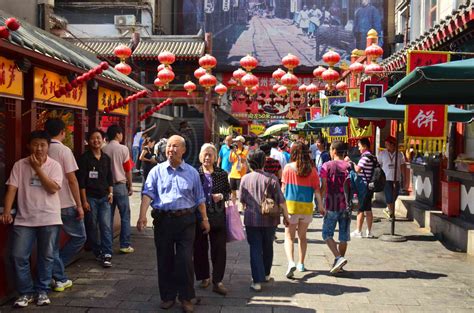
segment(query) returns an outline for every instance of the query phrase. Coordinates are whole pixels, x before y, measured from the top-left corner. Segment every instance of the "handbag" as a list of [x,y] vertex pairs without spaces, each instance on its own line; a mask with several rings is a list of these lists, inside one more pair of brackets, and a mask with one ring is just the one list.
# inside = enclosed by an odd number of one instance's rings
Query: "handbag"
[[227,236],[226,241],[229,242],[237,241],[241,241],[245,239],[245,235],[244,230],[237,207],[234,203],[230,202],[230,204],[226,206],[226,224]]
[[261,208],[261,214],[264,216],[280,216],[281,212],[281,208],[280,208],[279,204],[275,203],[274,199],[268,196],[268,189],[273,178],[270,178],[270,179],[265,189],[263,199],[260,206]]

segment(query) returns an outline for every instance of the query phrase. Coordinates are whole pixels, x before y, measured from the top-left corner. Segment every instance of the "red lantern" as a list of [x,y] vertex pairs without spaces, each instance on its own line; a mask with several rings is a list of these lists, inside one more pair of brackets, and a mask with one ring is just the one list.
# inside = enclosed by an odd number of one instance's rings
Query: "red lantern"
[[10,17],[5,21],[5,25],[7,26],[10,31],[15,31],[19,29],[20,25],[20,24],[16,18],[12,17]]
[[77,79],[75,79],[71,81],[70,85],[71,85],[73,89],[77,87],[78,85]]
[[199,59],[199,65],[203,68],[207,70],[211,70],[213,68],[217,65],[217,61],[216,58],[211,55],[207,54],[205,55]]
[[240,68],[239,68],[233,72],[233,78],[237,81],[239,82],[246,74],[246,72]]
[[241,82],[242,86],[243,86],[247,88],[251,88],[254,86],[258,85],[258,78],[254,75],[250,73],[247,73],[246,75],[242,77]]
[[241,67],[245,69],[250,72],[252,70],[258,65],[258,60],[254,57],[250,55],[248,55],[242,58],[241,57],[240,63]]
[[101,67],[100,66],[95,68],[94,69],[94,74],[96,75],[100,75],[103,71]]
[[225,94],[227,91],[227,87],[223,84],[222,83],[218,84],[215,88],[214,91],[221,96]]
[[318,79],[322,79],[321,78],[322,73],[327,69],[321,66],[318,66],[313,72],[313,76]]
[[238,82],[233,78],[232,78],[228,80],[227,83],[228,87],[232,89],[233,88],[237,86],[238,84]]
[[65,86],[66,91],[69,92],[73,90],[73,88],[71,84],[70,83],[66,83]]
[[212,74],[206,73],[206,74],[202,76],[199,80],[199,84],[205,88],[208,89],[212,87],[216,84],[217,80],[216,79]]
[[[115,48],[114,51],[114,55],[119,58],[121,59],[125,59],[130,57],[132,53],[131,49],[128,46],[121,44]],[[128,75],[127,73],[126,75]]]
[[62,95],[65,95],[67,92],[66,88],[64,86],[60,86],[59,88],[59,92],[60,91]]
[[56,98],[61,98],[63,95],[59,89],[58,89],[54,91],[54,94]]
[[174,63],[175,61],[175,55],[172,53],[168,51],[163,51],[159,53],[158,58],[159,62],[165,65],[169,65]]
[[206,70],[203,68],[201,67],[197,69],[194,72],[194,74],[195,78],[199,80],[202,76],[206,74]]
[[383,50],[381,47],[374,43],[371,44],[373,45],[368,46],[365,50],[365,54],[368,58],[369,57],[374,60],[383,55]]
[[9,29],[5,26],[0,26],[0,38],[3,39],[8,39],[10,34],[10,33]]
[[251,87],[247,87],[246,90],[247,94],[253,96],[251,95],[255,95],[258,91],[259,87],[258,84],[256,85]]
[[331,51],[326,52],[323,56],[323,61],[331,66],[333,66],[340,61],[340,56],[338,53],[331,50]]
[[277,91],[278,95],[282,97],[286,96],[288,93],[288,88],[284,86],[280,86]]
[[82,84],[84,80],[84,78],[81,74],[81,76],[76,77],[75,81],[76,81],[78,85]]
[[116,65],[115,64],[115,69],[123,74],[128,76],[132,71],[132,69],[128,64],[124,62],[121,62]]
[[157,68],[157,72],[159,72],[164,69],[166,68],[172,71],[173,71],[172,67],[170,65],[160,64]]
[[300,61],[298,57],[289,53],[288,55],[282,58],[282,62],[283,66],[287,68],[290,72],[291,71],[300,64]]
[[349,70],[355,75],[362,73],[364,70],[364,65],[358,62],[354,62],[349,66]]
[[100,65],[103,70],[107,70],[109,68],[109,64],[106,62],[104,61],[100,63]]
[[340,76],[338,72],[331,68],[328,69],[322,73],[321,78],[330,85],[334,82],[338,80]]
[[175,77],[175,76],[174,72],[166,68],[157,73],[159,74],[156,76],[166,85],[170,83]]
[[279,68],[272,73],[272,78],[276,80],[277,82],[281,82],[280,81],[282,77],[282,76],[286,74],[286,72],[280,68]]
[[366,66],[365,69],[365,74],[369,75],[373,75],[382,74],[383,72],[383,68],[379,64],[372,62],[372,63]]
[[296,85],[298,84],[298,78],[293,74],[289,72],[289,73],[286,74],[282,76],[281,81],[281,83],[290,89]]
[[298,91],[302,93],[306,93],[307,91],[307,86],[304,84],[303,84],[299,86]]
[[154,85],[159,89],[163,88],[165,85],[165,83],[164,82],[160,80],[161,79],[157,77],[154,81]]
[[316,87],[316,85],[312,83],[306,87],[306,92],[310,93],[311,94],[316,94],[319,90],[317,85]]
[[272,89],[274,93],[277,93],[278,89],[282,86],[280,84],[276,84],[272,86]]
[[340,81],[340,82],[336,84],[336,89],[340,91],[344,91],[348,89],[347,83],[343,81]]
[[196,88],[196,85],[191,81],[189,81],[185,83],[183,87],[184,87],[184,88],[188,93],[189,96]]

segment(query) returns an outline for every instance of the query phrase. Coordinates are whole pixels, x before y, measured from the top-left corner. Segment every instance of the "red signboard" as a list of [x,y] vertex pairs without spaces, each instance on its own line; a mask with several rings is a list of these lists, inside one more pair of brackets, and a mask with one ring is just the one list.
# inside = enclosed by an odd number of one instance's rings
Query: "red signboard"
[[407,124],[406,129],[406,136],[420,138],[422,137],[427,138],[444,138],[446,131],[446,123],[445,123],[447,111],[447,106],[433,105],[408,105],[407,107],[405,120]]
[[311,107],[310,110],[310,120],[312,120],[322,117],[321,110],[321,108],[319,107]]

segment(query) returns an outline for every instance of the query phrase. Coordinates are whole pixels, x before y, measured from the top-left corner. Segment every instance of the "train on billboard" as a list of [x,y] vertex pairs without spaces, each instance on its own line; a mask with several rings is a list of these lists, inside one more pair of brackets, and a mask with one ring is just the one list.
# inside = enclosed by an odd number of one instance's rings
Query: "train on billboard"
[[237,66],[240,58],[250,53],[260,61],[259,67],[272,67],[280,64],[280,59],[288,53],[292,53],[300,58],[302,66],[312,67],[322,63],[322,55],[329,50],[333,50],[339,53],[343,60],[349,60],[353,49],[365,49],[367,32],[371,29],[375,29],[379,36],[379,45],[382,46],[384,13],[386,1],[380,0],[235,0],[182,0],[180,34],[197,34],[200,29],[213,34],[212,54],[218,59],[218,66]]

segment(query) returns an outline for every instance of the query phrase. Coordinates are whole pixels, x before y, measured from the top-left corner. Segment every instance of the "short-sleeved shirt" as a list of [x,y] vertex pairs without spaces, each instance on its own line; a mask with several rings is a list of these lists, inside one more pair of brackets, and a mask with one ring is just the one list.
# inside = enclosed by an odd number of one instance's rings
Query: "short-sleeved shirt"
[[61,204],[61,208],[75,207],[76,203],[74,199],[67,179],[66,174],[73,173],[78,170],[78,166],[71,150],[66,146],[59,141],[52,138],[48,151],[48,155],[53,159],[57,161],[61,166],[63,170],[64,175],[62,183],[61,188],[58,192]]
[[[229,157],[229,161],[232,162],[232,167],[231,171],[229,175],[229,178],[237,179],[241,179],[247,172],[247,164],[246,159],[248,154],[248,150],[244,148],[241,150],[231,151]],[[240,157],[240,161],[239,163],[239,159]],[[239,168],[240,165],[240,170]]]
[[320,180],[316,168],[312,168],[311,174],[305,177],[297,175],[295,163],[290,163],[284,168],[282,176],[282,183],[286,184],[284,194],[289,214],[293,214],[312,215],[314,206],[313,201],[315,191],[320,191]]
[[[395,164],[396,154],[395,152],[391,153],[387,150],[384,150],[379,153],[378,161],[382,168],[386,176],[386,181],[394,181],[395,173]],[[400,181],[401,175],[401,166],[405,161],[403,153],[399,152],[398,158],[397,177],[396,181]]]
[[226,144],[224,144],[220,149],[219,153],[219,157],[221,160],[221,168],[227,172],[229,173],[230,172],[232,168],[232,164],[229,159],[230,154],[231,152],[231,148]]
[[326,209],[329,211],[341,211],[345,210],[347,206],[344,194],[344,184],[348,175],[350,169],[350,165],[346,162],[342,160],[333,160],[335,161],[330,161],[323,164],[320,172],[320,176],[322,179],[326,179],[327,185],[326,193],[325,198]]
[[113,180],[111,170],[111,159],[103,152],[101,152],[100,160],[94,156],[93,152],[89,150],[84,153],[79,160],[78,182],[81,189],[85,189],[87,197],[98,198],[102,198],[108,195],[109,191],[109,187],[113,186]]
[[149,196],[152,200],[151,205],[153,209],[165,211],[172,211],[192,208],[197,206],[202,203],[205,203],[206,198],[204,194],[202,183],[199,174],[197,170],[183,161],[176,169],[172,168],[168,160],[159,164],[152,169],[148,175],[142,194]]
[[310,147],[311,155],[311,159],[314,160],[316,159],[317,153],[318,151],[319,153],[319,149],[318,149],[316,144],[312,144]]
[[132,147],[139,147],[141,146],[140,141],[142,137],[143,133],[142,131],[136,133],[133,139],[133,142]]
[[275,175],[276,177],[278,173],[281,169],[282,169],[279,161],[270,157],[266,157],[264,165],[264,172],[270,173]]
[[261,202],[263,201],[265,189],[268,186],[267,196],[273,196],[274,203],[284,203],[284,198],[278,180],[274,175],[260,171],[253,171],[242,178],[240,185],[240,201],[245,205],[244,218],[244,225],[251,227],[273,227],[278,225],[281,217],[265,216],[261,214]]
[[369,158],[368,156],[372,154],[367,150],[361,154],[361,157],[357,165],[363,169],[358,173],[366,184],[371,180],[374,168],[374,164],[373,163]]
[[[14,221],[14,225],[19,226],[35,227],[57,225],[62,225],[61,214],[61,206],[58,192],[52,194],[46,191],[42,185],[37,186],[39,179],[29,162],[29,157],[18,160],[14,165],[9,178],[6,184],[17,188],[18,208],[16,216]],[[41,167],[47,176],[61,187],[64,175],[60,164],[48,156],[46,161]],[[34,186],[31,185],[32,181],[36,182]]]
[[315,162],[316,167],[319,173],[323,164],[331,160],[329,153],[326,151],[319,151],[319,149],[316,153]]
[[111,164],[112,174],[114,184],[119,183],[125,183],[126,181],[125,171],[122,165],[129,160],[130,156],[129,150],[126,146],[122,145],[116,140],[111,140],[107,145],[102,148],[102,151],[108,155],[111,160]]
[[286,166],[287,162],[286,158],[282,152],[275,148],[271,148],[270,155],[270,157],[279,161],[282,168],[283,168]]

